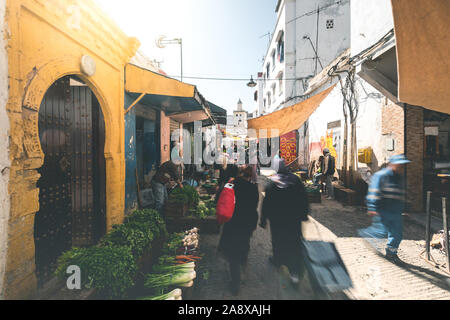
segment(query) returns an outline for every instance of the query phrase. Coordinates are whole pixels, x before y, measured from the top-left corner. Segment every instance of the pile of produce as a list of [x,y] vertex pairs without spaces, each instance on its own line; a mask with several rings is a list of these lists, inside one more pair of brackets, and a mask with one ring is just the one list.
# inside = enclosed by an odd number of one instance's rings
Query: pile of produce
[[188,204],[190,207],[194,207],[198,205],[199,203],[199,195],[198,191],[194,187],[187,185],[182,188],[183,192],[188,196]]
[[184,233],[180,232],[182,233],[173,233],[169,235],[166,242],[165,242],[162,250],[163,254],[170,255],[175,255],[180,252],[181,249],[182,251],[183,243]]
[[185,232],[177,233],[173,233],[169,235],[167,241],[164,245],[162,251],[163,255],[175,255],[190,252],[196,251],[198,249],[199,241],[198,228],[194,228]]
[[199,205],[194,209],[190,209],[189,211],[191,216],[197,217],[201,219],[203,219],[209,216],[215,216],[216,214],[215,201],[213,200],[208,200],[206,201],[200,201]]
[[114,225],[112,229],[100,240],[98,245],[85,248],[73,248],[63,253],[58,259],[57,263],[56,276],[62,280],[67,280],[68,275],[66,272],[68,267],[72,265],[80,266],[81,271],[81,284],[83,289],[95,288],[103,298],[110,298],[114,299],[127,297],[129,290],[135,285],[135,281],[138,270],[138,261],[141,257],[144,251],[150,249],[152,245],[152,241],[156,239],[164,239],[167,234],[165,223],[158,211],[150,209],[136,210],[130,215],[126,217],[124,223],[120,225]]
[[209,193],[214,193],[216,190],[217,184],[218,186],[217,180],[213,179],[214,180],[208,180],[201,186]]
[[150,249],[152,241],[160,237],[166,237],[167,235],[166,227],[163,219],[157,211],[150,209],[143,210],[137,210],[130,215],[126,217],[124,223],[120,225],[113,225],[113,228],[101,239],[100,244],[102,246],[114,246],[118,247],[123,246],[130,248],[130,249],[137,260],[143,253],[145,249]]
[[190,207],[196,207],[198,204],[200,199],[199,196],[198,191],[193,187],[189,185],[186,185],[182,188],[177,188],[170,193],[168,200],[169,203],[186,204]]
[[153,266],[151,274],[146,275],[145,282],[145,286],[150,289],[165,288],[173,286],[187,287],[191,287],[196,276],[195,267],[196,269],[196,263],[202,258],[194,255],[178,255],[174,256],[164,255],[159,258],[158,263]]
[[130,249],[124,246],[116,247],[100,247],[95,246],[87,248],[74,248],[64,253],[58,259],[58,266],[55,272],[56,276],[62,280],[66,280],[68,276],[67,272],[67,268],[72,265],[78,266],[81,271],[81,285],[83,289],[89,289],[93,288],[97,289],[101,296],[108,299],[114,299],[126,297],[128,290],[134,286],[134,280],[138,267]]
[[[163,255],[158,259],[158,263],[153,266],[152,273],[146,275],[144,281],[144,286],[154,295],[147,297],[141,299],[146,300],[182,300],[180,288],[172,289],[175,287],[185,288],[192,287],[197,274],[195,270],[196,263],[202,258],[196,255],[181,254],[180,251],[197,250],[199,241],[198,228],[194,228],[184,232],[171,234],[163,249]],[[173,291],[165,293],[168,289]]]
[[183,244],[185,248],[192,248],[196,250],[198,248],[199,242],[198,228],[193,228],[193,229],[186,231],[185,230],[185,235],[183,239]]
[[181,188],[177,188],[171,192],[168,198],[168,203],[183,204],[187,204],[189,200],[187,194],[185,194]]
[[202,259],[201,258],[200,256],[192,255],[177,255],[173,256],[169,255],[164,255],[160,257],[159,256],[158,262],[159,263],[154,266],[154,268],[160,268],[156,266],[159,265],[165,265],[170,266],[188,263],[193,262],[197,262]]
[[175,266],[172,270],[168,272],[158,273],[154,273],[146,275],[144,284],[146,288],[152,289],[163,288],[174,286],[186,287],[190,287],[193,285],[193,281],[196,277],[196,273],[194,270],[195,266],[196,265],[192,266],[185,264]]

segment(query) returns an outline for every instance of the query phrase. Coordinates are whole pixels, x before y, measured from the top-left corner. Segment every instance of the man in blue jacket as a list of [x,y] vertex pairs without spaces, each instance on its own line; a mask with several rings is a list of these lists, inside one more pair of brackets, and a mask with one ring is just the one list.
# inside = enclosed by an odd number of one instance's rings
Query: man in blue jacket
[[371,181],[366,199],[367,201],[368,213],[373,216],[373,224],[368,228],[358,230],[359,235],[366,238],[385,238],[387,234],[388,241],[386,247],[386,258],[394,260],[398,260],[397,251],[403,236],[402,214],[405,207],[405,191],[403,178],[404,166],[411,162],[403,155],[395,155],[390,158],[388,166],[374,174]]

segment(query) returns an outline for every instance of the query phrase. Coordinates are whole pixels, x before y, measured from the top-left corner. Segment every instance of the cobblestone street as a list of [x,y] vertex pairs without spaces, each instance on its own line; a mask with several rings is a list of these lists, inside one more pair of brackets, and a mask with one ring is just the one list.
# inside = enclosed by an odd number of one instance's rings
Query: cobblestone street
[[[303,225],[305,238],[309,240],[317,240],[334,241],[345,263],[354,284],[354,288],[344,293],[351,299],[423,299],[427,300],[450,299],[450,277],[444,272],[427,263],[420,256],[424,249],[419,243],[424,237],[424,228],[404,217],[404,238],[399,249],[399,256],[402,261],[399,265],[394,264],[379,255],[361,238],[357,234],[357,229],[366,227],[371,223],[371,219],[361,207],[346,207],[335,201],[322,199],[322,203],[311,205],[311,216],[309,221]],[[240,294],[235,297],[231,295],[228,285],[230,279],[227,262],[216,253],[219,235],[203,235],[201,240],[202,250],[205,255],[192,298],[201,300],[230,299],[272,300],[279,299],[315,299],[306,280],[298,291],[288,283],[267,260],[271,254],[270,228],[262,229],[258,227],[252,239],[248,265],[244,273]],[[434,248],[431,255],[440,263],[445,259],[444,255]],[[346,299],[343,295],[334,299]]]
[[[424,239],[425,232],[424,228],[412,222],[405,216],[404,221],[404,238],[399,249],[399,256],[402,261],[399,265],[394,264],[381,257],[372,249],[368,247],[365,241],[357,236],[356,230],[368,226],[371,222],[371,218],[361,209],[353,207],[345,207],[335,201],[325,200],[320,204],[312,204],[312,220],[305,225],[305,237],[310,240],[319,238],[316,228],[311,226],[315,220],[322,236],[326,240],[334,241],[348,269],[355,287],[349,292],[355,299],[404,299],[413,300],[450,299],[450,277],[444,272],[434,267],[422,259],[420,255],[425,249],[418,243]],[[442,263],[445,257],[439,250],[433,249],[431,253],[435,260]]]

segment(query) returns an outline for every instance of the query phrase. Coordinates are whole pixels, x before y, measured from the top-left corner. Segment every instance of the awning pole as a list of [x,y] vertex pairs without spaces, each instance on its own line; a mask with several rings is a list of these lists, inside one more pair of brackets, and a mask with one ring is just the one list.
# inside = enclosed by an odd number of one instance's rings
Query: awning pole
[[143,98],[146,93],[142,93],[128,108],[125,112],[126,115],[139,101]]

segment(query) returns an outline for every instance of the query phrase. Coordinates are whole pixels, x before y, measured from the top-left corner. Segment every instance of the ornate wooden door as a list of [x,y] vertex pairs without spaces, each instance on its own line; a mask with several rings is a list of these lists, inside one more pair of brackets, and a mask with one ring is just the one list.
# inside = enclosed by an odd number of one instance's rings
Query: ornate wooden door
[[37,183],[40,190],[40,209],[35,218],[36,272],[40,285],[51,278],[56,265],[56,260],[64,251],[69,249],[73,246],[86,246],[94,244],[104,232],[105,209],[104,156],[103,158],[104,129],[103,118],[97,101],[89,87],[77,85],[73,86],[69,77],[64,77],[53,84],[47,92],[41,104],[39,115],[39,132],[41,144],[45,156],[43,165],[39,170],[41,177]]

